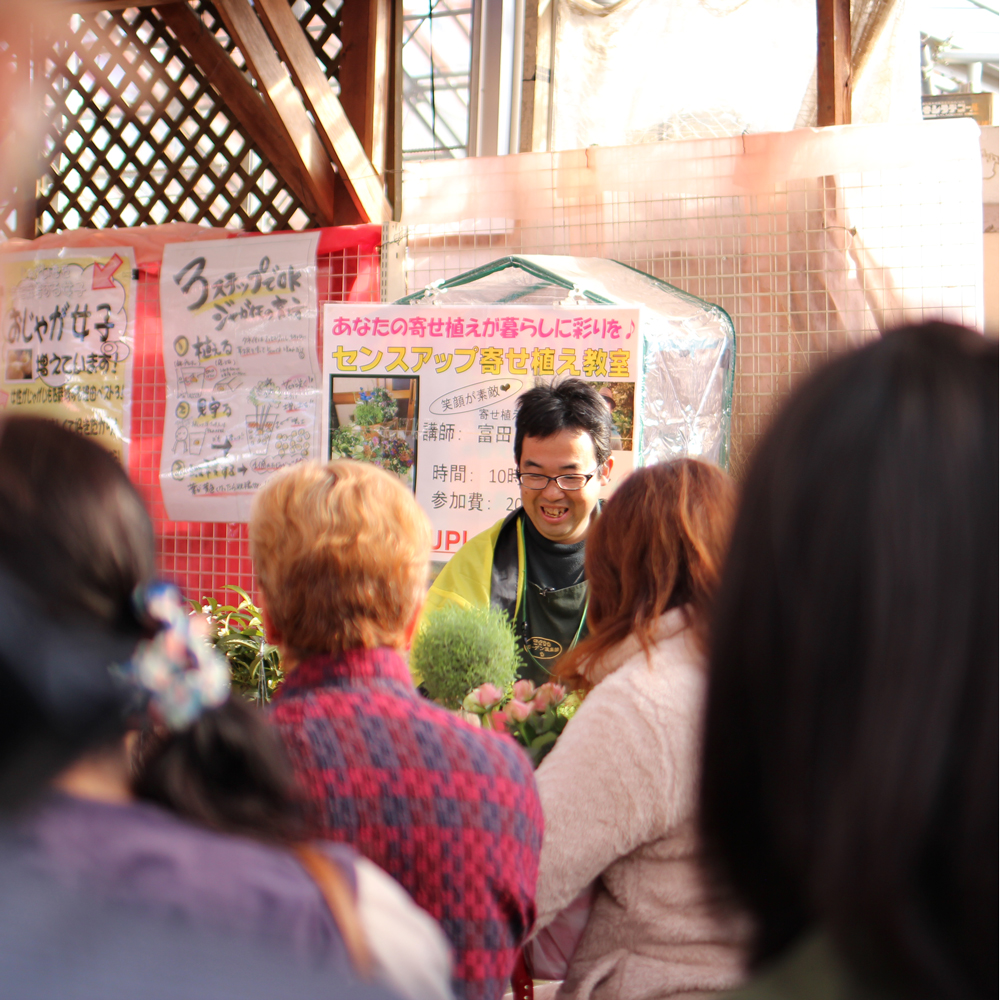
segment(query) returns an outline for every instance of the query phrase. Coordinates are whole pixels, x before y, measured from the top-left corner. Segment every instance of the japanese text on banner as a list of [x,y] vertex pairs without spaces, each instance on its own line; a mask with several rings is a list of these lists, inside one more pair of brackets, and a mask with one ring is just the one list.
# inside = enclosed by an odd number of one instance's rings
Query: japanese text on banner
[[164,361],[167,375],[167,400],[160,479],[167,510],[173,520],[246,521],[253,495],[271,473],[298,460],[320,457],[319,379],[316,342],[317,306],[315,271],[316,233],[166,246],[161,274],[161,305]]
[[69,248],[0,255],[0,314],[3,318],[2,358],[0,372],[0,405],[18,413],[32,413],[55,419],[68,428],[99,441],[125,463],[129,438],[134,313],[133,254],[131,248],[102,248],[98,251]]
[[521,505],[513,453],[514,421],[518,396],[535,385],[574,376],[594,385],[608,404],[613,424],[612,448],[622,453],[618,468],[631,469],[632,434],[641,357],[638,309],[619,307],[584,308],[481,306],[449,308],[330,304],[324,307],[323,371],[328,401],[327,454],[371,462],[395,473],[412,489],[433,523],[434,559],[446,559],[471,537]]

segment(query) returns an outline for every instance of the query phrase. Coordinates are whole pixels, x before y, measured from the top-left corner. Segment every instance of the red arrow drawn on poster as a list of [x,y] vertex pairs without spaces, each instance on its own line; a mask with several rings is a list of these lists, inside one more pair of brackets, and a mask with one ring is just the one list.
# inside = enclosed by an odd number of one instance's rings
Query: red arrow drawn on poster
[[122,258],[116,253],[105,265],[101,265],[95,262],[92,281],[92,290],[101,290],[114,288],[115,284],[113,276],[123,262]]

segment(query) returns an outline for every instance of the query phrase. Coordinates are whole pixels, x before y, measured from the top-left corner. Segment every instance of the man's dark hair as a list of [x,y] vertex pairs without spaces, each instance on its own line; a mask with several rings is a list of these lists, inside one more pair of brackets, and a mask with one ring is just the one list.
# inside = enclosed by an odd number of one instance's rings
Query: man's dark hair
[[754,962],[773,960],[807,930],[822,929],[851,973],[897,997],[984,998],[996,988],[998,788],[997,554],[998,544],[997,345],[962,328],[933,323],[896,332],[827,366],[800,387],[775,422],[752,461],[717,602],[713,629],[700,810],[705,846],[711,866],[755,920]]
[[592,439],[598,466],[603,465],[611,455],[611,440],[612,422],[607,404],[595,388],[581,379],[569,378],[560,382],[536,386],[521,395],[517,402],[514,447],[516,461],[520,463],[523,437],[547,438],[566,429],[586,431]]

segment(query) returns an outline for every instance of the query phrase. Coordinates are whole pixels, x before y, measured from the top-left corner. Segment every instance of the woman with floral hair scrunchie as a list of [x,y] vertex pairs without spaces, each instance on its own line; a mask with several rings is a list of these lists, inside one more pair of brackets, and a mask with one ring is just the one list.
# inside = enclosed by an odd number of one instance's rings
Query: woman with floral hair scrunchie
[[[154,580],[153,534],[148,515],[127,476],[108,451],[46,419],[28,417],[0,417],[0,598],[12,624],[0,634],[0,662],[15,672],[5,706],[6,739],[36,748],[34,771],[48,767],[48,789],[12,823],[15,868],[40,873],[61,891],[68,888],[113,906],[142,910],[183,926],[242,939],[343,984],[369,979],[389,985],[402,996],[415,995],[396,983],[408,977],[424,997],[448,997],[449,959],[441,930],[384,874],[344,849],[301,844],[292,783],[281,745],[257,710],[230,694],[228,665],[198,633],[175,587]],[[0,756],[0,786],[7,790],[30,784],[15,762]],[[139,725],[145,733],[137,769],[127,751],[126,729]],[[384,923],[378,941],[368,933],[373,905]]]

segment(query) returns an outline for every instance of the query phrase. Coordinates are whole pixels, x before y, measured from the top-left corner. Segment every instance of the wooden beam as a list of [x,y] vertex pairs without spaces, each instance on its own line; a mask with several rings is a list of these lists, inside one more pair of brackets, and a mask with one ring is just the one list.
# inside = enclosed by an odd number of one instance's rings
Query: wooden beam
[[201,20],[185,2],[157,5],[156,12],[188,52],[205,77],[225,102],[226,110],[234,116],[275,170],[303,204],[307,212],[321,224],[332,224],[333,216],[327,191],[319,201],[308,169],[273,108],[268,105]]
[[817,124],[821,126],[850,124],[852,87],[851,50],[850,0],[817,0]]
[[46,0],[48,6],[55,10],[63,9],[68,13],[92,14],[104,11],[116,11],[136,7],[159,7],[171,4],[184,3],[186,0]]
[[[341,178],[346,185],[352,200],[365,221],[381,223],[392,221],[392,210],[385,196],[382,181],[320,67],[308,38],[286,0],[255,0],[256,9],[282,58],[289,68],[315,119],[328,153],[337,164]],[[220,4],[230,6],[238,2],[246,5],[247,0],[220,0]],[[384,150],[384,125],[382,136],[379,140]],[[387,65],[382,77],[387,76]]]
[[299,94],[248,0],[215,0],[215,5],[231,37],[240,50],[261,92],[281,123],[303,164],[310,187],[319,208],[320,225],[334,225],[334,199],[335,173]]
[[387,198],[392,208],[394,221],[400,221],[402,204],[402,79],[403,0],[392,0],[392,28],[390,52],[389,107],[387,112],[385,166],[383,171]]
[[556,27],[555,0],[538,0],[536,19],[536,52],[532,116],[531,151],[548,151],[551,142],[553,89],[552,84],[556,59],[555,42]]
[[539,0],[525,0],[523,64],[522,78],[520,131],[519,152],[527,152],[532,150],[534,123],[536,69],[537,63],[538,17]]
[[389,100],[388,92],[391,56],[392,0],[352,0],[343,4],[341,11],[342,24],[340,38],[343,46],[339,64],[340,102],[375,170],[384,175],[386,164],[386,135]]

